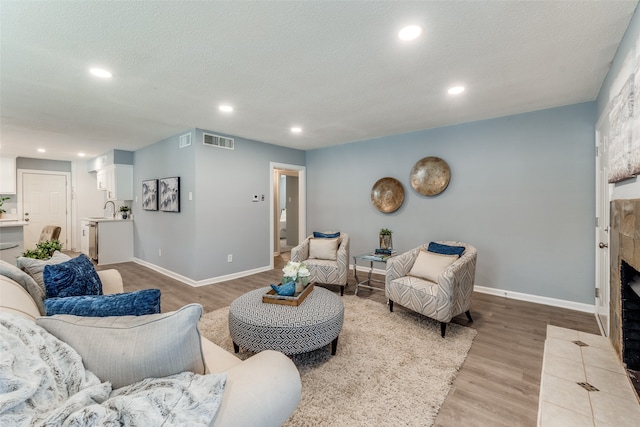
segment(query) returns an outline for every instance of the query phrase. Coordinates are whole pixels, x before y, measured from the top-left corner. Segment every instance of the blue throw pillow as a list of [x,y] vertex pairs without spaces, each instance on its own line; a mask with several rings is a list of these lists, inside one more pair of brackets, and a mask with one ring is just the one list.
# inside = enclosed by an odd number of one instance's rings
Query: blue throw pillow
[[98,275],[92,263],[85,254],[81,255],[68,261],[58,264],[44,266],[43,276],[46,294],[47,298],[64,297],[86,295],[102,295],[102,284]]
[[77,296],[59,298],[49,298],[44,301],[47,316],[59,314],[66,314],[78,316],[91,317],[124,316],[131,315],[136,316],[160,313],[160,289],[148,289],[133,292],[116,294]]
[[462,256],[466,248],[462,246],[452,246],[441,244],[434,242],[430,242],[428,247],[428,251],[434,253],[446,255],[458,255],[458,257]]
[[316,238],[336,238],[340,236],[340,232],[330,233],[317,232],[313,232],[313,237]]

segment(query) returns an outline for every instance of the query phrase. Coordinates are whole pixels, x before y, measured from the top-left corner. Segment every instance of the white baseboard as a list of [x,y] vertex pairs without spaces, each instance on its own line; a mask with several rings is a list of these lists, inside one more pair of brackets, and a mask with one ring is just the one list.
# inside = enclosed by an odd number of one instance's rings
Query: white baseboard
[[530,302],[557,307],[569,309],[588,313],[595,314],[595,304],[587,304],[552,298],[516,292],[474,285],[474,291],[478,292],[502,297]]
[[[516,292],[476,285],[473,290],[476,292],[518,300],[574,310],[588,313],[595,314],[595,304],[587,304],[552,298],[535,295]],[[271,268],[267,266],[241,272],[196,281],[156,265],[134,257],[133,261],[169,277],[194,287],[202,286],[212,284],[244,277],[262,272],[269,271]],[[373,268],[372,274],[385,275],[385,270]],[[362,271],[368,273],[369,267],[357,266],[358,271]]]
[[[518,300],[519,300],[568,309],[595,314],[595,304],[587,304],[552,298],[529,294],[481,286],[475,285],[473,290],[477,292]],[[374,268],[372,272],[374,274],[385,275],[386,271],[383,269]],[[370,267],[362,266],[357,266],[358,272],[362,271],[368,273]]]
[[194,287],[198,287],[217,283],[244,277],[262,272],[272,270],[269,266],[262,267],[237,273],[199,280],[194,280],[164,268],[140,259],[134,257],[133,262],[137,263],[153,270],[171,278]]

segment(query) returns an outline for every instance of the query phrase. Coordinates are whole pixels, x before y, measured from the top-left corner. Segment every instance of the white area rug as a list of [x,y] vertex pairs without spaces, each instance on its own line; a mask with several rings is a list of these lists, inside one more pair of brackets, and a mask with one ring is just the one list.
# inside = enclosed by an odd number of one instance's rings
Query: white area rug
[[[292,357],[302,376],[302,401],[285,426],[380,426],[384,425],[423,426],[432,425],[456,375],[466,356],[477,333],[475,329],[454,324],[448,325],[445,339],[440,337],[440,323],[396,306],[391,314],[386,305],[354,296],[344,296],[345,318],[343,329],[339,337],[336,356],[330,356],[330,346],[308,353]],[[232,343],[228,330],[228,307],[204,315],[200,323],[201,334],[233,353]],[[240,349],[239,358],[246,359],[253,354]]]

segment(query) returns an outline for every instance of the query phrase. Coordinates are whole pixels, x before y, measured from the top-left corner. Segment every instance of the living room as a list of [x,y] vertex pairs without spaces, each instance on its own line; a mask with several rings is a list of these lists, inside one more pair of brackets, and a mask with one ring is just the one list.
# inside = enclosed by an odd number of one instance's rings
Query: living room
[[[157,139],[134,151],[134,255],[137,262],[193,286],[204,286],[270,271],[274,266],[272,246],[273,210],[271,204],[273,168],[299,168],[304,171],[305,198],[303,230],[307,233],[318,230],[342,230],[351,236],[351,254],[365,253],[377,247],[378,231],[382,228],[392,229],[394,246],[402,252],[432,240],[457,240],[471,243],[479,250],[475,284],[476,292],[589,313],[594,313],[595,257],[594,217],[596,210],[596,126],[619,89],[619,77],[627,72],[629,56],[635,55],[640,22],[637,11],[620,32],[625,33],[599,87],[578,102],[528,110],[505,110],[503,114],[370,138],[354,139],[348,143],[313,149],[294,148],[263,141],[259,136],[244,136],[220,130],[225,126],[206,128],[196,123]],[[103,150],[88,160],[21,153],[17,164],[37,156],[40,160],[28,163],[46,169],[50,159],[70,165],[76,201],[72,213],[72,249],[79,249],[79,218],[103,214],[104,194],[95,190],[95,174],[87,172],[87,164]],[[443,158],[451,169],[451,180],[445,191],[436,197],[425,197],[412,190],[408,176],[413,165],[426,155]],[[144,210],[140,206],[142,181],[175,176],[180,176],[181,206],[179,214]],[[382,177],[394,177],[404,185],[405,198],[401,207],[391,215],[378,212],[370,201],[372,185]],[[636,177],[611,185],[611,199],[636,199],[640,193],[640,184]],[[235,150],[214,149],[200,144],[204,131],[231,137],[235,139]],[[185,149],[179,146],[180,136],[189,133],[194,143]],[[252,194],[266,195],[266,201],[253,202]],[[126,149],[113,142],[110,149]],[[456,109],[455,105],[448,104],[442,109]],[[6,135],[2,130],[4,156]],[[506,96],[502,91],[491,96]]]

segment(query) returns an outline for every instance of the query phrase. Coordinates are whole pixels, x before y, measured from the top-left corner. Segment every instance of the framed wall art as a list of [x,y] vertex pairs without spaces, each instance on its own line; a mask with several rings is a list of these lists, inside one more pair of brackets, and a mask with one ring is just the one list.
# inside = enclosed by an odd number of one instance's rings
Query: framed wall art
[[161,211],[170,212],[180,212],[180,177],[171,177],[169,178],[163,178],[159,180],[159,203]]
[[149,180],[142,181],[142,210],[149,210],[153,211],[158,210],[158,199],[157,195],[158,181],[157,179],[153,179]]

